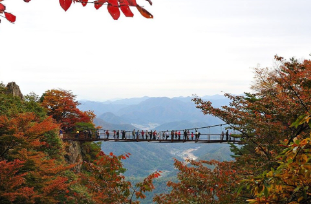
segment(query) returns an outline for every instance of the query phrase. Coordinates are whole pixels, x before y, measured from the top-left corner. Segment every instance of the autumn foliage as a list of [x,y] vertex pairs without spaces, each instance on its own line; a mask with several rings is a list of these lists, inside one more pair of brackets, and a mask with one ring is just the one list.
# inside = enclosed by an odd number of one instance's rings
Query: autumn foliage
[[189,160],[185,163],[175,159],[174,165],[179,171],[177,177],[179,182],[175,183],[170,181],[167,185],[173,189],[169,194],[163,194],[155,196],[154,201],[158,203],[220,203],[218,204],[232,203],[237,200],[238,195],[234,190],[238,185],[237,181],[239,181],[239,173],[234,170],[234,162],[221,162],[213,160],[211,161],[199,161]]
[[188,161],[190,164],[175,160],[175,166],[179,171],[178,176],[178,182],[168,182],[167,185],[172,188],[171,192],[155,196],[153,200],[159,203],[254,203],[258,204],[267,203],[289,203],[294,204],[311,202],[310,176],[311,168],[310,134],[311,82],[311,60],[299,61],[293,58],[287,61],[281,57],[275,56],[277,67],[273,69],[255,68],[255,80],[252,86],[252,92],[239,96],[225,94],[231,101],[229,105],[218,108],[213,107],[211,102],[205,101],[198,97],[193,99],[199,109],[205,114],[211,114],[221,119],[229,125],[231,129],[240,133],[233,136],[240,138],[243,142],[242,146],[230,145],[235,160],[231,162],[205,161]]
[[[124,178],[123,173],[125,172],[121,160],[128,158],[130,154],[116,156],[111,152],[108,156],[100,150],[100,144],[87,142],[62,142],[57,134],[60,128],[68,129],[72,128],[78,123],[88,123],[88,127],[94,128],[92,121],[95,116],[92,111],[82,112],[77,107],[78,103],[71,91],[59,90],[50,90],[44,93],[41,98],[33,94],[28,95],[23,99],[6,94],[5,87],[0,83],[0,203],[103,203],[140,203],[136,199],[145,197],[144,193],[153,190],[153,179],[159,176],[159,172],[153,173],[140,183],[133,185]],[[65,159],[65,149],[71,145],[80,146],[83,164],[82,168],[76,168],[80,163],[76,161],[70,162]]]
[[[121,14],[121,10],[125,17],[133,17],[134,15],[131,10],[130,7],[136,7],[139,12],[146,18],[153,18],[153,15],[151,14],[145,9],[138,4],[137,4],[136,0],[98,0],[94,1],[84,0],[59,0],[59,3],[62,8],[66,11],[71,7],[72,3],[81,3],[83,7],[84,6],[88,4],[94,4],[95,9],[98,9],[104,5],[107,5],[107,10],[114,20],[118,20]],[[4,0],[0,0],[0,10],[0,14],[4,14],[4,16],[0,16],[6,18],[9,22],[14,23],[16,20],[16,16],[8,12],[6,12],[6,6],[2,3],[1,2]],[[152,4],[151,0],[145,0],[148,1],[151,6]],[[30,2],[30,0],[24,0],[24,2]],[[1,20],[0,18],[0,22],[1,24]]]
[[254,198],[247,200],[251,203],[310,203],[311,197],[311,193],[310,189],[311,183],[311,162],[310,164],[311,156],[311,147],[310,145],[311,137],[306,138],[304,139],[298,136],[289,145],[286,139],[281,145],[285,148],[281,154],[280,154],[275,158],[279,160],[279,166],[276,168],[266,172],[251,180],[246,180],[252,188],[252,193],[255,195]]
[[75,99],[76,96],[69,91],[52,89],[45,92],[41,98],[42,103],[41,104],[47,111],[48,115],[53,117],[60,126],[66,130],[71,129],[79,122],[91,123],[95,116],[92,111],[87,111],[83,112],[76,107],[80,104]]
[[93,200],[97,203],[140,203],[134,200],[139,198],[144,199],[145,197],[145,192],[151,192],[154,188],[153,183],[153,179],[157,178],[160,174],[159,172],[155,172],[151,174],[141,182],[134,185],[134,186],[128,181],[126,181],[125,176],[121,173],[125,173],[125,169],[123,168],[121,160],[126,159],[130,154],[115,156],[112,152],[108,155],[103,152],[100,152],[96,160],[91,163],[85,162],[84,165],[88,172],[92,174],[89,175],[81,174],[81,182],[86,185],[89,190],[93,196]]
[[[310,133],[311,85],[311,60],[299,61],[295,59],[285,60],[281,57],[275,56],[277,67],[273,69],[263,68],[255,68],[255,80],[252,86],[252,92],[239,96],[225,94],[231,101],[229,105],[218,108],[213,107],[211,102],[205,101],[198,97],[193,99],[199,109],[205,114],[211,114],[221,119],[239,134],[233,136],[242,139],[243,145],[231,145],[234,160],[229,162],[194,160],[181,161],[175,160],[174,164],[178,171],[176,182],[168,181],[167,186],[171,188],[170,192],[157,195],[153,198],[156,203],[289,203],[311,203],[311,137]],[[29,96],[24,100],[3,94],[5,89],[0,85],[0,199],[8,203],[12,202],[21,203],[62,203],[139,203],[138,199],[145,199],[145,193],[154,190],[153,180],[160,176],[160,172],[154,172],[141,182],[134,185],[125,179],[123,174],[125,170],[122,165],[122,160],[128,158],[130,154],[116,156],[112,153],[106,154],[100,150],[100,145],[95,143],[82,143],[83,164],[80,172],[73,171],[77,163],[68,164],[64,161],[63,150],[67,146],[58,137],[57,132],[60,127],[69,130],[81,123],[87,123],[93,127],[92,121],[95,116],[92,112],[82,112],[77,107],[78,103],[71,91],[59,90],[50,90],[44,93],[40,100],[34,96]]]
[[311,196],[309,187],[310,181],[309,171],[310,165],[309,139],[310,135],[309,120],[309,111],[311,107],[311,61],[307,60],[299,61],[293,58],[287,61],[280,57],[276,56],[275,58],[278,65],[276,69],[260,68],[255,69],[255,81],[252,87],[252,92],[242,96],[226,95],[231,101],[230,105],[219,108],[214,108],[211,103],[196,97],[194,101],[204,114],[210,114],[220,118],[228,124],[230,124],[230,128],[240,132],[239,136],[245,144],[241,147],[231,146],[236,158],[234,168],[237,172],[243,170],[243,175],[241,176],[240,185],[234,192],[239,192],[239,197],[254,203],[306,203],[310,202]]
[[34,188],[27,187],[23,187],[23,183],[24,185],[26,180],[24,176],[28,173],[20,173],[21,168],[25,162],[17,159],[11,162],[4,161],[0,161],[0,167],[1,171],[0,178],[0,200],[4,200],[4,199],[10,202],[12,202],[18,199],[25,200],[32,202],[33,202],[35,193],[33,189]]

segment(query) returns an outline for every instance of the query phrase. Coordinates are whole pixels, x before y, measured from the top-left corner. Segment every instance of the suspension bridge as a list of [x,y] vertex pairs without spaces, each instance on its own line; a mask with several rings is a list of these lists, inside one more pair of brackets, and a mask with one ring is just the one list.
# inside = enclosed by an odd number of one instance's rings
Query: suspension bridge
[[[89,129],[85,129],[79,130],[74,133],[68,133],[64,134],[63,140],[82,141],[92,141],[115,142],[139,142],[162,143],[238,143],[238,144],[242,143],[240,137],[238,137],[229,130],[224,131],[223,128],[226,124],[219,124],[210,126],[194,128],[189,128],[182,130],[142,130],[121,130]],[[210,130],[218,126],[221,130],[211,132]],[[205,129],[204,134],[199,131],[203,129]]]

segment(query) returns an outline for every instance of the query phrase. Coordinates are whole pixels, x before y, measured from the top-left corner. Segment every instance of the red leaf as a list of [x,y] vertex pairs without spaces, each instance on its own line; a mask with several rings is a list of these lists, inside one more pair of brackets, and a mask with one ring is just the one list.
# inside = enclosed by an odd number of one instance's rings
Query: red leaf
[[6,8],[3,4],[0,3],[0,13],[3,13]]
[[31,1],[29,0],[24,0],[24,2],[28,2],[27,3]]
[[118,0],[121,7],[122,6],[129,6],[129,4],[127,0]]
[[146,10],[138,5],[136,6],[138,10],[141,14],[143,16],[146,18],[153,18],[153,15],[151,14]]
[[126,17],[133,17],[134,15],[131,11],[129,7],[130,6],[120,6],[121,10]]
[[61,6],[66,12],[68,10],[71,5],[72,1],[73,0],[59,0]]
[[127,0],[130,6],[136,6],[137,5],[136,0]]
[[98,9],[105,3],[108,1],[106,0],[97,0],[99,1],[95,1],[94,4],[95,8]]
[[87,5],[88,0],[81,0],[82,5],[85,6]]
[[110,152],[110,156],[113,156],[113,154],[114,153]]
[[110,14],[114,20],[118,20],[118,19],[120,16],[120,11],[118,7],[114,6],[113,7],[110,3],[107,7],[108,10]]
[[119,6],[118,3],[118,1],[116,0],[108,0],[108,3],[112,5],[113,6]]
[[13,14],[5,12],[5,16],[7,19],[9,21],[13,23],[16,21],[16,16],[13,15]]

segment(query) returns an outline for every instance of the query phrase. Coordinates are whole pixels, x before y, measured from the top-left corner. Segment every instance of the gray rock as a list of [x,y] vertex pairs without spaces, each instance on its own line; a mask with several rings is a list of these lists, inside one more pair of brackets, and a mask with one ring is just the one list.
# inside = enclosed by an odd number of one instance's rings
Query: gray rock
[[81,170],[82,165],[83,161],[82,157],[81,150],[80,142],[78,141],[67,141],[63,143],[67,146],[65,146],[65,153],[64,157],[68,164],[76,164],[76,166],[74,168],[75,171],[80,172]]
[[6,94],[10,94],[16,97],[18,97],[22,99],[23,99],[23,95],[18,85],[14,82],[11,82],[7,84],[6,89]]

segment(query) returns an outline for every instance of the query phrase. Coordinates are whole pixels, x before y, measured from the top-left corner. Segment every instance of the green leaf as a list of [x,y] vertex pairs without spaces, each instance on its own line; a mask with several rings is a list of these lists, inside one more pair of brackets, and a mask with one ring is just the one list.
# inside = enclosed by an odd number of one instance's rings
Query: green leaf
[[265,186],[264,190],[264,194],[267,199],[268,196],[268,190],[266,186]]
[[299,191],[300,187],[301,186],[299,186],[295,188],[294,191],[295,192]]
[[307,115],[302,115],[298,117],[296,121],[291,124],[290,127],[294,127],[297,128],[297,127],[305,122],[305,120],[304,120]]

